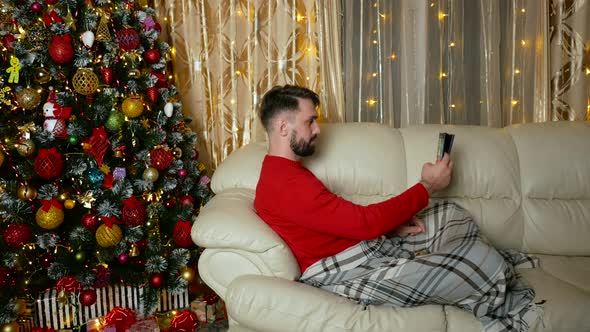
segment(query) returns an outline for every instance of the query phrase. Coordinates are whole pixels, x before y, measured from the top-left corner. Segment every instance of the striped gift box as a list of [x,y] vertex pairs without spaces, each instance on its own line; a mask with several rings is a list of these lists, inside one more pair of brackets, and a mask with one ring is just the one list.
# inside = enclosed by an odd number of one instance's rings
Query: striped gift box
[[[91,306],[84,307],[76,305],[78,301],[75,294],[69,294],[69,304],[62,304],[58,303],[57,298],[58,292],[54,289],[41,293],[37,299],[35,309],[35,322],[36,326],[45,327],[50,327],[56,329],[67,329],[82,325],[94,318],[105,316],[111,310],[116,306],[125,307],[135,310],[139,319],[144,308],[140,300],[143,293],[144,289],[140,287],[117,285],[97,289],[97,300],[95,304]],[[164,290],[161,295],[157,310],[160,311],[166,311],[174,309],[182,309],[190,306],[188,290],[180,294],[173,294]]]

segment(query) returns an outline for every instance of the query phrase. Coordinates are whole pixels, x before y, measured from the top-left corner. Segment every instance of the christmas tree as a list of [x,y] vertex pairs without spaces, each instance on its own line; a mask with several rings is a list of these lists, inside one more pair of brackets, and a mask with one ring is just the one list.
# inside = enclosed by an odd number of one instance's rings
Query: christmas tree
[[142,300],[148,314],[156,308],[161,291],[183,292],[196,272],[189,267],[197,260],[199,249],[190,240],[190,228],[200,208],[209,198],[208,177],[195,149],[197,137],[187,125],[172,78],[169,58],[170,46],[158,39],[162,29],[156,20],[154,10],[130,1],[110,0],[2,0],[0,7],[0,318],[0,324],[11,323],[22,308],[22,298],[34,298],[38,292],[53,287],[60,291],[61,301],[75,298],[80,306],[91,305],[96,301],[96,288],[119,283],[145,287]]

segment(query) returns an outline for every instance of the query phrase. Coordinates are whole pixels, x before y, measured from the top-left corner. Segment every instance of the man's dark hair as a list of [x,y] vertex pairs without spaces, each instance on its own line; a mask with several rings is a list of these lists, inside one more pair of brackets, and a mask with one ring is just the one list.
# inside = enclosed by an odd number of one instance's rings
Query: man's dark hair
[[275,86],[264,95],[260,104],[259,115],[264,128],[268,131],[271,120],[278,114],[284,111],[293,111],[298,110],[299,102],[298,98],[307,99],[311,100],[316,108],[320,103],[319,98],[317,94],[311,90],[303,87],[292,85],[285,85],[283,86]]

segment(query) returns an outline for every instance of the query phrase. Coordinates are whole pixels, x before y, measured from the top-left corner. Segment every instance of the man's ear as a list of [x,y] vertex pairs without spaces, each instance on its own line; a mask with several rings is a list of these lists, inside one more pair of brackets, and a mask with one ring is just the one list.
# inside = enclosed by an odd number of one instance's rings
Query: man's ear
[[290,128],[288,118],[284,116],[280,116],[277,122],[278,131],[279,135],[284,137],[289,135],[290,130],[288,129]]

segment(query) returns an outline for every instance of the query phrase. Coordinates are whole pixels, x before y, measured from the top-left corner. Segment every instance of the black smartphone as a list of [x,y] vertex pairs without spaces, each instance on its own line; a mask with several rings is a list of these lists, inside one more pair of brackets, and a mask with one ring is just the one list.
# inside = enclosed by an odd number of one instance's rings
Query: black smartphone
[[455,135],[444,132],[443,133],[439,133],[439,137],[437,155],[437,160],[441,160],[443,157],[445,152],[446,153],[450,155]]

